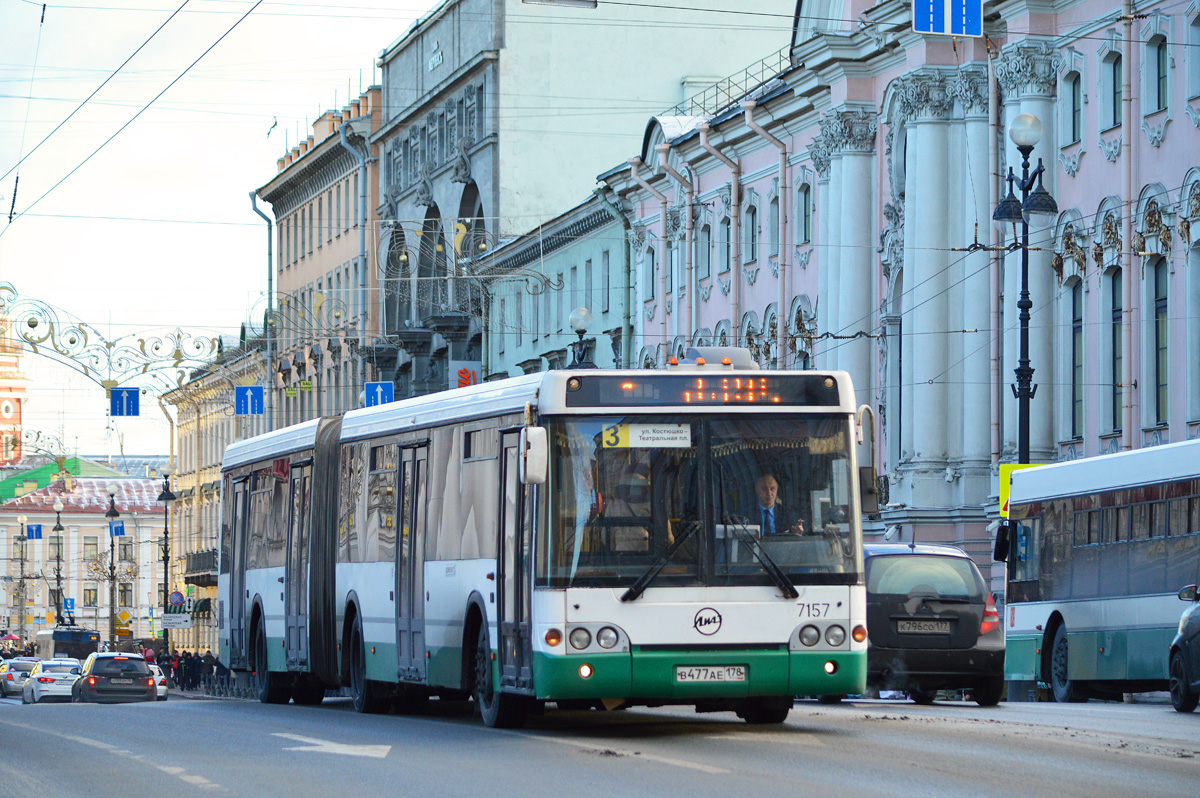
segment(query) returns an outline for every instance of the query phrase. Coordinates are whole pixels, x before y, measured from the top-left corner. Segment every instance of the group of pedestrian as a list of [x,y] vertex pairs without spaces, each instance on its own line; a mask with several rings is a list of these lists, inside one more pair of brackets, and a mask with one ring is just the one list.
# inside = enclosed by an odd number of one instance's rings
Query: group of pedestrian
[[31,643],[23,647],[9,644],[0,649],[0,656],[4,659],[10,659],[14,657],[27,656],[31,657],[36,655],[35,650],[35,645]]
[[224,686],[228,678],[228,670],[208,649],[202,655],[195,651],[190,652],[186,650],[182,652],[172,651],[167,661],[158,663],[163,670],[169,673],[172,680],[181,690],[190,691],[203,689],[207,691],[211,686]]

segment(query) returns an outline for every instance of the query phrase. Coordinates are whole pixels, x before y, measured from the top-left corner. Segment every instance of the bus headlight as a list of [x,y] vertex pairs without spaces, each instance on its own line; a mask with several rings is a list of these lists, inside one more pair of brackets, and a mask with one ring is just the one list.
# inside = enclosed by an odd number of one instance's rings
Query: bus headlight
[[820,639],[820,632],[815,626],[807,625],[800,630],[799,637],[800,641],[803,645],[811,647],[817,644]]
[[585,628],[580,627],[571,631],[568,639],[573,647],[581,650],[587,648],[591,642],[591,633]]
[[844,628],[839,625],[832,625],[826,630],[825,637],[827,643],[831,646],[835,647],[840,646],[845,642],[846,634]]
[[612,649],[618,642],[619,636],[615,629],[608,627],[603,627],[598,632],[596,636],[597,643],[604,649]]

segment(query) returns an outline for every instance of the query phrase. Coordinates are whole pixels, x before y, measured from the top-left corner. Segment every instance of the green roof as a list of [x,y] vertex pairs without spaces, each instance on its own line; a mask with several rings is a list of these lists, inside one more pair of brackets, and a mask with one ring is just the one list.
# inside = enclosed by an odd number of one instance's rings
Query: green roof
[[[27,484],[31,485],[31,490],[44,488],[51,484],[60,472],[57,462],[50,462],[43,465],[0,480],[0,503],[6,502],[16,497],[18,489]],[[63,461],[63,470],[74,476],[91,477],[124,476],[121,472],[87,459],[71,456]]]

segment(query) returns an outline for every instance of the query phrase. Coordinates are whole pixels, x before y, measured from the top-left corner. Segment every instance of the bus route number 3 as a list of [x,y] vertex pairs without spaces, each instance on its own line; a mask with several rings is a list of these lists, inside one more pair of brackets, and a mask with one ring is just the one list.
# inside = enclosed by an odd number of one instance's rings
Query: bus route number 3
[[828,603],[799,603],[798,608],[800,618],[823,618],[828,617],[831,605]]

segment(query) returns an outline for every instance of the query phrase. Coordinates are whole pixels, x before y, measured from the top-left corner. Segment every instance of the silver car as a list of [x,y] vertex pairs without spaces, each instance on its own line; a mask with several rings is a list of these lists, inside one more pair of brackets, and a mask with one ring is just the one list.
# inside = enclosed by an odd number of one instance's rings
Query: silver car
[[77,659],[65,658],[38,662],[30,672],[23,685],[22,692],[22,704],[40,703],[45,700],[70,701],[72,688],[81,671],[81,664]]
[[24,683],[30,672],[41,660],[34,657],[15,657],[7,660],[0,661],[0,697],[14,697],[21,694]]

